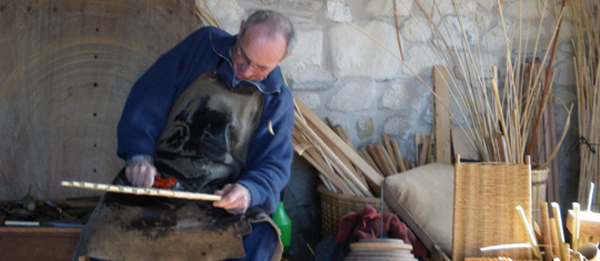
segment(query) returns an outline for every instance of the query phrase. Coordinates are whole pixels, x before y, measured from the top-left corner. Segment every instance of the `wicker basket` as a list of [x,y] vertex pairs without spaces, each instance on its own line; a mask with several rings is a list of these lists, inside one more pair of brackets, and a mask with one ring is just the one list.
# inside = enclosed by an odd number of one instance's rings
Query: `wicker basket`
[[548,174],[549,174],[549,168],[538,170],[531,170],[532,182],[532,216],[534,221],[541,225],[541,215],[540,204],[547,201],[546,199]]
[[[366,205],[371,205],[379,211],[381,208],[381,202],[380,198],[364,198],[353,196],[334,193],[329,191],[321,184],[320,184],[317,189],[321,197],[321,234],[322,239],[331,234],[336,234],[338,230],[338,224],[341,218],[350,212],[354,211],[360,214]],[[385,202],[384,204],[384,211],[392,212]]]

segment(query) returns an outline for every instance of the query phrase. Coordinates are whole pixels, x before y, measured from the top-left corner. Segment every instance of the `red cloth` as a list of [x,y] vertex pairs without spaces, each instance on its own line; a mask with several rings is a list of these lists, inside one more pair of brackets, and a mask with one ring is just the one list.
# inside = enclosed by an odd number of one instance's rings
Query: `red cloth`
[[[381,234],[381,224],[380,214],[372,205],[366,205],[361,216],[354,211],[347,214],[340,220],[338,227],[338,232],[335,241],[343,245],[347,242],[357,242],[363,239],[379,238]],[[413,246],[412,254],[417,256],[426,257],[427,251],[423,244],[404,223],[400,221],[397,215],[393,213],[384,212],[383,217],[383,238],[395,238],[404,240],[404,242]]]

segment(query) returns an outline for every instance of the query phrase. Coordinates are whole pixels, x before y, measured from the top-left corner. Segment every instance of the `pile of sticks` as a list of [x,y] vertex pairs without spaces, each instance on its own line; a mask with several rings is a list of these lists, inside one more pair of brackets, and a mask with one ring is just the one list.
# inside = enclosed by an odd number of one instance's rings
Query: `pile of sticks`
[[295,124],[293,136],[294,151],[304,158],[320,172],[319,176],[326,188],[330,191],[337,193],[362,197],[376,197],[380,195],[380,187],[385,177],[406,170],[406,162],[402,158],[398,144],[395,140],[390,140],[388,136],[384,133],[384,141],[374,145],[369,145],[359,150],[352,143],[344,129],[339,125],[334,125],[328,120],[330,127],[299,100],[295,98]]
[[[554,202],[551,205],[554,217],[549,219],[549,207],[547,202],[540,203],[540,208],[542,215],[542,223],[540,228],[535,222],[532,228],[526,220],[525,214],[521,213],[523,223],[528,234],[528,239],[535,257],[538,260],[583,260],[582,256],[588,259],[597,253],[599,237],[598,230],[593,228],[598,226],[598,214],[590,211],[581,211],[579,203],[573,203],[573,209],[569,210],[569,214],[567,218],[566,227],[570,230],[571,238],[566,237],[563,228],[563,224],[558,203]],[[517,210],[522,212],[522,208],[518,205]],[[583,220],[587,220],[584,227]],[[588,231],[592,231],[591,236]]]

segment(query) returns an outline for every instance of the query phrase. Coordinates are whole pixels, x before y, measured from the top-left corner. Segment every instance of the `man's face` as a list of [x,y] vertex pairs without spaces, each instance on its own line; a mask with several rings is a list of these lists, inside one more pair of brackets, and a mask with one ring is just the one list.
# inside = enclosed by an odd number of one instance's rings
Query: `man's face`
[[283,36],[278,34],[269,38],[267,32],[268,28],[264,25],[258,24],[247,30],[244,36],[238,36],[238,40],[232,51],[232,59],[235,75],[240,80],[261,80],[267,77],[269,73],[277,67],[285,55],[286,49],[286,42]]

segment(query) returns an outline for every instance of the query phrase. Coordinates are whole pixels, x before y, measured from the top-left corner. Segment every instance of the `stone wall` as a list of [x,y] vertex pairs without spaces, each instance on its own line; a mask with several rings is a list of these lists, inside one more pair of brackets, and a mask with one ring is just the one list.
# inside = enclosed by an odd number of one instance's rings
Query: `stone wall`
[[[409,67],[430,86],[433,65],[442,63],[438,59],[431,60],[437,47],[431,29],[426,26],[425,19],[414,0],[397,0],[403,50],[406,66],[346,22],[351,22],[370,34],[398,55],[398,44],[390,0],[205,0],[207,5],[224,28],[232,33],[237,33],[240,21],[257,9],[273,9],[288,15],[294,23],[298,33],[298,41],[292,56],[281,64],[292,92],[321,118],[329,117],[334,123],[341,124],[346,130],[355,144],[362,145],[380,140],[382,132],[388,133],[400,142],[402,155],[414,161],[414,133],[431,133],[432,113],[432,95]],[[438,0],[439,11],[433,17],[433,21],[455,39],[463,36],[458,26],[461,21],[467,29],[464,33],[470,43],[482,43],[486,59],[485,64],[497,64],[501,69],[506,56],[502,23],[495,0],[456,0],[463,15],[460,20],[450,0]],[[579,152],[575,149],[578,135],[576,112],[572,118],[570,131],[558,155],[562,204],[567,206],[576,199],[579,165]],[[571,46],[572,28],[568,15],[564,22],[555,62],[559,74],[554,94],[567,104],[577,102]],[[524,0],[520,8],[519,1],[506,1],[504,9],[505,22],[510,28],[517,29],[519,10],[523,10],[523,19],[531,19],[530,36],[524,36],[534,42],[543,1]],[[543,47],[538,53],[543,53],[552,34],[553,19],[545,19],[539,44]],[[555,102],[557,128],[556,132],[559,136],[563,131],[566,113],[559,103]],[[420,0],[426,10],[434,9],[434,0]],[[454,41],[458,54],[466,52]],[[432,41],[434,47],[430,47],[428,41]]]

